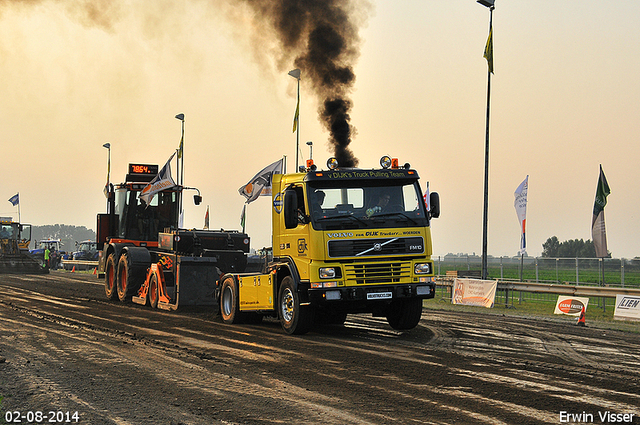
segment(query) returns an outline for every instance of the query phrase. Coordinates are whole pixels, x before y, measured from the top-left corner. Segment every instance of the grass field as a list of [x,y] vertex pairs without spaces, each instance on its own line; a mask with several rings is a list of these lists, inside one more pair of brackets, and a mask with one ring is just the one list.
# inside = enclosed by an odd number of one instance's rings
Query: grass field
[[[505,303],[504,291],[497,291],[493,308],[455,305],[451,304],[450,292],[445,288],[438,286],[435,299],[425,300],[424,305],[425,309],[457,311],[499,315],[505,316],[505,320],[512,316],[532,318],[554,321],[564,324],[573,324],[577,323],[577,317],[566,315],[555,315],[554,311],[558,296],[553,294],[527,294],[523,292],[521,300],[519,291],[511,291],[508,303]],[[589,302],[586,314],[586,321],[587,327],[616,330],[640,333],[640,322],[622,321],[613,319],[615,299],[607,298],[606,308],[603,308],[603,298],[592,297]]]
[[[527,257],[522,268],[522,281],[534,282],[557,283],[565,282],[584,285],[600,285],[602,281],[601,261],[597,259],[576,259],[535,258]],[[604,280],[605,285],[614,286],[622,286],[634,288],[640,288],[640,260],[605,259],[604,264],[605,273]],[[511,257],[496,258],[490,257],[488,263],[488,274],[491,279],[499,279],[520,281],[521,268],[520,259]],[[454,260],[441,260],[437,257],[433,257],[436,273],[444,275],[448,270],[469,271],[481,271],[480,257],[459,257]]]

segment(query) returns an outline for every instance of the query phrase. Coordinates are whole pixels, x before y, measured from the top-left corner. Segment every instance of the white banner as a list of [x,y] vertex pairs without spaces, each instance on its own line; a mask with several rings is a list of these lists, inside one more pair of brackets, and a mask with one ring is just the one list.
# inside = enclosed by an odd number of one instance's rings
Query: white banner
[[526,209],[527,205],[528,183],[528,174],[524,181],[519,185],[514,194],[515,198],[514,205],[520,225],[521,231],[520,254],[524,256],[526,249]]
[[619,320],[625,320],[640,321],[640,296],[620,295],[616,295],[616,305],[614,313],[614,319]]
[[490,308],[493,307],[497,286],[497,281],[491,280],[465,279],[456,278],[454,282],[452,298],[452,304],[479,306]]
[[589,301],[589,297],[580,297],[562,296],[558,296],[558,298],[554,313],[555,314],[563,314],[575,316],[579,316],[581,312],[583,307],[584,307],[586,314],[587,306]]

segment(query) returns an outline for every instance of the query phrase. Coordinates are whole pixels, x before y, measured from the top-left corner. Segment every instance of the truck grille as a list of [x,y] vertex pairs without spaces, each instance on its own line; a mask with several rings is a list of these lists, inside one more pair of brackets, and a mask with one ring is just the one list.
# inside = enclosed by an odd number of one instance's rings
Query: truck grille
[[411,272],[411,262],[396,262],[392,263],[356,264],[345,265],[345,269],[347,285],[355,283],[358,284],[384,284],[406,282],[410,282]]
[[335,240],[329,241],[328,246],[329,257],[335,258],[339,257],[370,256],[383,256],[403,254],[424,254],[424,241],[422,237],[410,237],[408,238],[385,238],[367,239]]

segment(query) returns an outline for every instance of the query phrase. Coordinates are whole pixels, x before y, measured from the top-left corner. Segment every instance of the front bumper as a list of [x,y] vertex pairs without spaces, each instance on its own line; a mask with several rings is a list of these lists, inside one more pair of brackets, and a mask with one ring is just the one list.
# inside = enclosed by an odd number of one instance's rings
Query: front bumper
[[396,299],[403,299],[412,298],[427,299],[434,298],[436,285],[434,281],[425,283],[417,283],[393,285],[375,285],[355,287],[344,287],[313,289],[309,289],[309,300],[311,304],[339,303],[342,302],[362,304],[375,303],[387,303]]

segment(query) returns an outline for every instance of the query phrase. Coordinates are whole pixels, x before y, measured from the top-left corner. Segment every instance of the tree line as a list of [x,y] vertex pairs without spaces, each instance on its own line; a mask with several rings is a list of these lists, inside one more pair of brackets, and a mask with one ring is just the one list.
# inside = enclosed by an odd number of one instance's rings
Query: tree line
[[[543,249],[541,256],[549,258],[595,258],[596,254],[594,245],[592,240],[574,239],[560,242],[556,236],[552,236],[542,245]],[[608,257],[611,257],[611,253],[608,251]]]
[[87,240],[96,240],[96,235],[94,231],[83,226],[78,226],[55,224],[56,225],[32,226],[31,243],[30,248],[34,248],[37,241],[48,239],[60,239],[62,244],[62,250],[67,251],[73,251],[75,248],[75,242],[79,242]]

